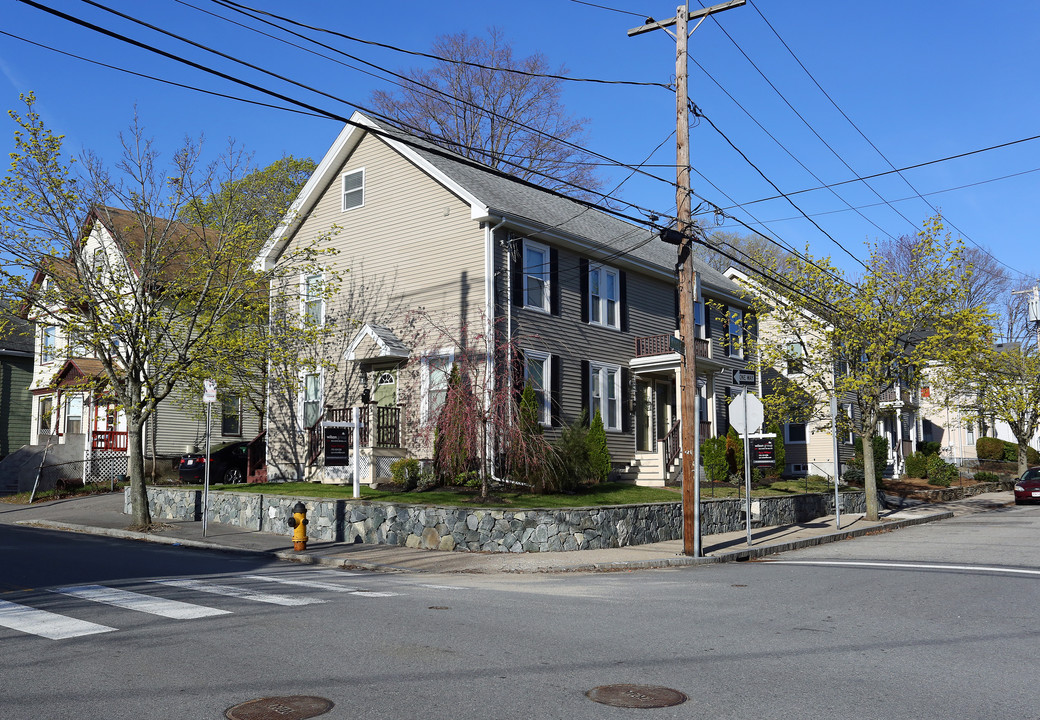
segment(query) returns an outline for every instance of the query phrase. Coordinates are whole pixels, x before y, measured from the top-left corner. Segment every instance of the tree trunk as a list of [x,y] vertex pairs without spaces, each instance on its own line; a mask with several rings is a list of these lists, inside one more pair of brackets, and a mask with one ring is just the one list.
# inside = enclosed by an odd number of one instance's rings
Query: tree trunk
[[1018,477],[1021,478],[1028,468],[1028,458],[1027,453],[1028,447],[1028,441],[1018,440]]
[[879,511],[873,443],[874,432],[865,433],[861,438],[863,454],[865,504],[866,508],[865,519],[876,522],[879,518]]
[[147,526],[151,524],[150,512],[145,484],[142,434],[143,426],[143,421],[138,417],[128,418],[128,472],[130,484],[130,494],[133,524],[139,526]]

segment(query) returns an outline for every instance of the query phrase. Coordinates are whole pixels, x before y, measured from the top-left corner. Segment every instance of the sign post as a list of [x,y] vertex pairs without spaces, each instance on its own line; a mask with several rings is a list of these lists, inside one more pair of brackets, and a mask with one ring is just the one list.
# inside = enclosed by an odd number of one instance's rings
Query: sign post
[[204,389],[203,396],[203,401],[206,405],[206,461],[204,469],[204,492],[202,513],[203,537],[207,537],[208,525],[208,507],[210,476],[211,455],[211,423],[212,405],[216,402],[217,384],[213,379],[204,379],[203,384]]
[[749,393],[747,387],[757,384],[757,377],[754,371],[743,369],[733,369],[732,374],[734,384],[743,386],[741,406],[730,405],[730,422],[744,438],[745,508],[747,544],[752,545],[751,526],[751,465],[749,436],[760,428],[764,419],[763,407],[760,400]]

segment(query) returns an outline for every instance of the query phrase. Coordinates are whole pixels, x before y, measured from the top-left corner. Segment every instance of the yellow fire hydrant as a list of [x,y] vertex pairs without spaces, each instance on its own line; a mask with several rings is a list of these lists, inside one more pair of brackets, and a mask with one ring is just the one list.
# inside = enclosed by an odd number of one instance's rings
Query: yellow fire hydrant
[[293,528],[293,543],[295,552],[305,550],[308,539],[306,532],[306,526],[309,522],[306,516],[307,510],[306,506],[301,502],[297,502],[292,509],[292,516],[288,518],[287,523],[289,527]]

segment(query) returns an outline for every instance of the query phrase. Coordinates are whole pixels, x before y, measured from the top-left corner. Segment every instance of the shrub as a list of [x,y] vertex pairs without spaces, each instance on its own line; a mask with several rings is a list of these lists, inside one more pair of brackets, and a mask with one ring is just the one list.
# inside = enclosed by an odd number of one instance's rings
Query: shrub
[[1018,458],[1018,445],[1006,441],[1002,441],[1003,445],[1003,460],[1006,462],[1017,462]]
[[605,430],[600,412],[598,409],[593,417],[587,438],[591,475],[590,479],[596,482],[605,482],[612,470],[611,457],[607,446]]
[[906,459],[906,473],[908,477],[917,478],[928,478],[928,465],[930,457],[936,457],[936,455],[927,455],[921,451],[910,454]]
[[552,469],[556,482],[556,486],[562,491],[571,491],[578,485],[590,481],[592,472],[589,455],[587,414],[584,410],[578,420],[574,423],[564,427],[559,438],[554,444],[554,455]]
[[976,440],[976,451],[977,457],[981,460],[999,461],[1003,460],[1004,451],[1003,442],[995,438],[981,437]]
[[725,482],[728,472],[728,465],[726,455],[726,437],[716,437],[707,439],[702,443],[701,452],[705,475],[710,482]]
[[[875,481],[880,482],[887,464],[889,447],[887,438],[878,436],[874,436],[872,443],[874,460],[875,476]],[[855,446],[855,460],[853,461],[854,467],[858,467],[862,472],[864,465],[862,445],[863,446],[862,440],[857,438]]]
[[416,489],[421,473],[421,467],[418,459],[414,458],[402,458],[391,463],[390,468],[392,478],[395,483],[410,491]]
[[958,471],[956,466],[943,460],[940,456],[936,455],[928,456],[927,465],[928,477],[930,484],[947,488],[958,475]]
[[842,475],[842,480],[845,484],[859,486],[864,486],[864,472],[862,467],[851,466],[846,468]]
[[784,441],[784,435],[782,426],[778,423],[772,423],[767,428],[768,432],[775,435],[774,442],[774,452],[775,456],[774,473],[777,477],[782,476],[786,468],[786,449]]
[[995,482],[999,480],[999,476],[995,473],[983,471],[975,473],[974,480],[978,482]]
[[942,446],[940,442],[932,441],[922,441],[918,443],[918,450],[921,454],[926,456],[939,454]]
[[744,463],[744,448],[743,441],[735,430],[731,425],[726,436],[726,456],[730,475],[736,475],[743,480],[745,466]]

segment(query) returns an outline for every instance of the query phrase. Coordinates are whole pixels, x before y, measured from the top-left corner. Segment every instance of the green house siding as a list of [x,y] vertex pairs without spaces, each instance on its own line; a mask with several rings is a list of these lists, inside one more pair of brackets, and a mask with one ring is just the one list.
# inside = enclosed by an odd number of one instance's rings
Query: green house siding
[[0,458],[5,457],[30,442],[32,398],[28,388],[32,380],[33,368],[33,361],[32,357],[2,356],[0,360]]

